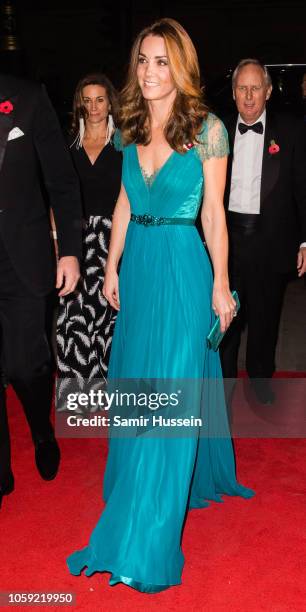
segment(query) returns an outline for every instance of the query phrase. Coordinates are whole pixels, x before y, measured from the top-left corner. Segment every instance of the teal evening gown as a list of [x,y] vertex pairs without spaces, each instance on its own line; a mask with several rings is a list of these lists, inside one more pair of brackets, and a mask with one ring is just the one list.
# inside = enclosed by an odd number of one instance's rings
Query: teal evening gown
[[[221,494],[251,498],[254,492],[237,483],[232,444],[228,427],[223,391],[217,392],[215,382],[222,381],[219,354],[207,349],[206,338],[215,316],[212,310],[212,291],[213,279],[210,261],[194,223],[203,199],[204,180],[202,160],[228,154],[227,133],[220,119],[209,113],[197,138],[198,142],[181,154],[174,151],[153,177],[147,177],[141,169],[135,143],[123,148],[123,183],[130,202],[132,217],[128,227],[120,273],[120,310],[116,323],[109,368],[109,379],[136,379],[201,380],[210,387],[205,417],[209,432],[205,436],[193,435],[176,437],[141,435],[122,438],[111,436],[104,482],[104,497],[106,505],[86,547],[70,555],[67,562],[71,573],[78,576],[85,567],[87,576],[97,572],[111,572],[110,585],[121,582],[143,592],[154,593],[180,583],[184,559],[181,548],[182,529],[188,509],[206,507],[207,500],[222,501]],[[193,414],[197,416],[201,411],[200,406],[193,406]],[[223,431],[219,438],[215,431]]]

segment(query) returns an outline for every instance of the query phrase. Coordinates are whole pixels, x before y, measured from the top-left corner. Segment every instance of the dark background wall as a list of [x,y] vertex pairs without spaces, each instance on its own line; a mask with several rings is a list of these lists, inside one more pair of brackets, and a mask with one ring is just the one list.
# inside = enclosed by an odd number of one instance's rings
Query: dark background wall
[[[227,72],[241,57],[256,56],[267,62],[278,63],[306,63],[306,28],[305,1],[294,0],[277,2],[268,0],[246,1],[235,0],[226,2],[221,0],[147,1],[130,0],[126,2],[85,0],[81,3],[55,0],[32,1],[16,0],[10,3],[15,7],[17,32],[21,45],[22,71],[28,75],[45,82],[55,104],[70,103],[71,95],[78,78],[88,71],[97,68],[107,72],[118,87],[122,84],[131,44],[136,33],[144,26],[161,16],[170,16],[180,21],[192,37],[198,52],[204,79],[209,82]],[[5,54],[0,55],[0,69],[5,69],[7,62]],[[2,0],[0,6],[4,7],[6,0]]]

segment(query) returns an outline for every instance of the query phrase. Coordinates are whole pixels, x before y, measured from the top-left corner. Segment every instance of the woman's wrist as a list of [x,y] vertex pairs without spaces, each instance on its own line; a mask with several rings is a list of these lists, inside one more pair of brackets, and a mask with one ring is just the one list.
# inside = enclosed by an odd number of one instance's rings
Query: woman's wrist
[[214,279],[214,289],[219,290],[229,289],[229,280],[228,276],[221,276],[223,277],[218,277]]
[[105,272],[112,272],[116,273],[117,271],[118,264],[114,261],[107,261],[105,267]]

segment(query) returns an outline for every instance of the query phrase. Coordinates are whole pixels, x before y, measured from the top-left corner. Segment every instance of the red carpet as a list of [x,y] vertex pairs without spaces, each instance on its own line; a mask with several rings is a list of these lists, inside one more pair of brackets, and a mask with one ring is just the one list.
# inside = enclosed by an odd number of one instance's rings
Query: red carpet
[[[144,595],[121,585],[108,587],[108,574],[76,577],[70,576],[65,565],[65,557],[73,550],[86,544],[90,532],[101,511],[102,475],[107,451],[105,440],[61,440],[62,457],[61,470],[55,481],[47,483],[40,479],[34,466],[33,449],[21,409],[11,392],[9,401],[16,491],[3,501],[1,513],[0,549],[1,553],[0,591],[35,592],[71,592],[76,594],[76,605],[69,609],[95,611],[186,610],[212,612],[283,612],[288,611],[301,612],[306,610],[306,449],[304,440],[272,439],[240,439],[235,442],[240,481],[254,488],[258,495],[252,500],[226,499],[224,504],[212,504],[209,509],[190,511],[184,532],[183,547],[186,561],[182,585],[156,595]],[[38,609],[49,610],[55,606],[43,606]],[[25,610],[21,605],[14,610]]]

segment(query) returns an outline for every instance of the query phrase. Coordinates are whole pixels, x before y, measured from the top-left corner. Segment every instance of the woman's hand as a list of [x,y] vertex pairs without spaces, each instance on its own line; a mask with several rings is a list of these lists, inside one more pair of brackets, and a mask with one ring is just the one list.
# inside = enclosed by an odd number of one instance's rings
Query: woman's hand
[[232,295],[228,286],[218,286],[214,285],[213,290],[212,307],[216,315],[220,317],[220,328],[222,332],[226,331],[232,322],[233,318],[237,314],[236,309],[236,303]]
[[118,265],[123,251],[127,229],[130,219],[130,204],[123,184],[122,184],[119,196],[114,210],[110,243],[107,262],[105,268],[105,277],[102,292],[104,296],[113,308],[118,311],[120,310],[119,289],[119,281],[117,271]]
[[113,308],[118,311],[120,310],[119,287],[119,280],[117,272],[113,269],[108,271],[106,268],[104,283],[102,291],[103,294]]

